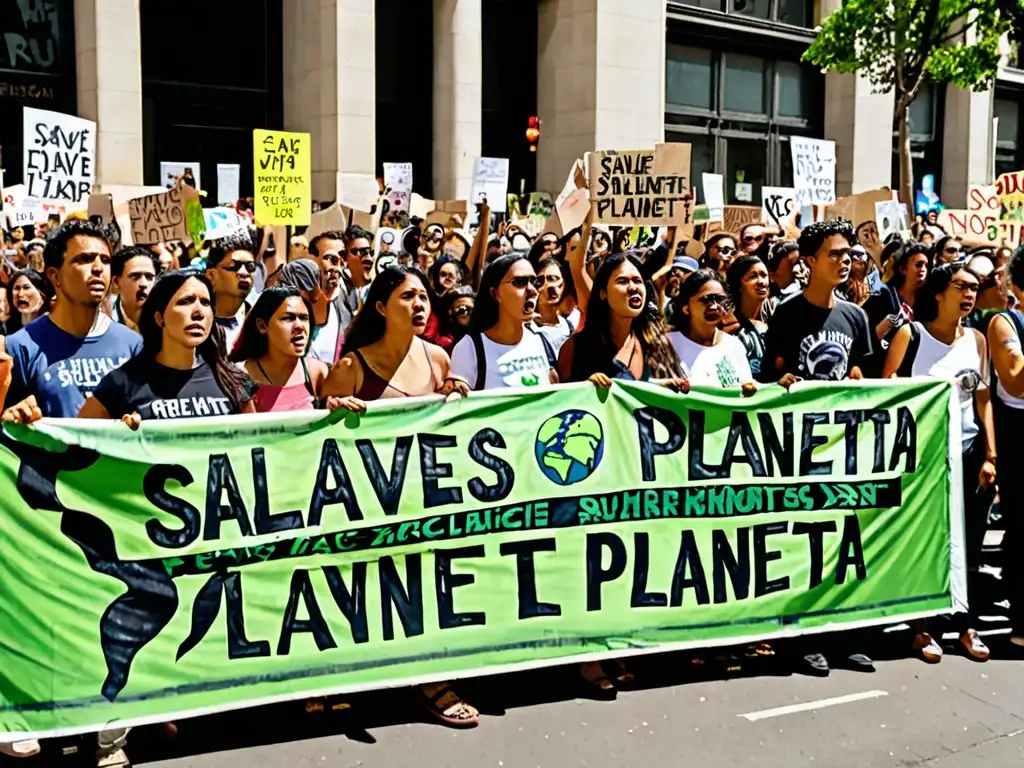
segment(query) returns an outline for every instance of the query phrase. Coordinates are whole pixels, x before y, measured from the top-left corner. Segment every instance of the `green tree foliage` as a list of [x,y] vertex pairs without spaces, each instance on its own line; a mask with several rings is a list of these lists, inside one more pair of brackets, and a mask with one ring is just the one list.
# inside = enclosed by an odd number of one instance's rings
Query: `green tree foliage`
[[1024,0],[844,0],[841,7],[826,18],[815,41],[802,58],[828,71],[862,74],[878,92],[895,92],[894,117],[899,134],[901,196],[909,207],[914,203],[909,131],[909,108],[923,85],[928,82],[981,90],[991,87],[1001,56],[1000,41],[1024,15]]

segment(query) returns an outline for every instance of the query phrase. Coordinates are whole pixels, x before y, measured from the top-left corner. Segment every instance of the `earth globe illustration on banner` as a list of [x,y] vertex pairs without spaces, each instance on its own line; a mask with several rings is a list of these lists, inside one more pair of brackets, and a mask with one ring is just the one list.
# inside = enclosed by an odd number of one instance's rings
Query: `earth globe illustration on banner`
[[535,454],[540,469],[549,480],[561,486],[567,486],[588,479],[597,468],[603,456],[604,446],[603,428],[595,416],[583,410],[566,410],[546,420],[539,429],[535,443]]

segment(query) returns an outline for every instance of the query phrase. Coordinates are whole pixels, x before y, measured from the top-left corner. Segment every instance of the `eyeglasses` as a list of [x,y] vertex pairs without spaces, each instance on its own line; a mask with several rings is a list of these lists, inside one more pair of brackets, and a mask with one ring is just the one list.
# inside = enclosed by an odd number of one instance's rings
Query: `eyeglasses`
[[474,308],[467,306],[461,306],[452,310],[452,314],[456,316],[467,316],[471,314]]
[[355,248],[349,249],[348,253],[361,257],[366,257],[372,254],[372,249],[369,247],[363,247],[361,248]]
[[728,297],[724,294],[709,294],[698,298],[699,302],[705,306],[710,307],[716,305],[720,307],[724,307],[728,301]]
[[257,266],[255,261],[247,261],[239,262],[235,261],[228,265],[223,266],[223,270],[230,272],[238,272],[243,270],[251,274],[255,273]]
[[334,266],[339,266],[342,262],[342,257],[338,254],[334,252],[328,252],[321,255],[322,260]]
[[973,292],[977,293],[979,291],[980,287],[979,283],[971,281],[967,281],[958,279],[951,280],[951,285],[960,292]]
[[544,278],[540,277],[536,277],[517,276],[504,281],[517,289],[525,289],[527,286],[532,284],[535,288],[541,288],[544,284]]

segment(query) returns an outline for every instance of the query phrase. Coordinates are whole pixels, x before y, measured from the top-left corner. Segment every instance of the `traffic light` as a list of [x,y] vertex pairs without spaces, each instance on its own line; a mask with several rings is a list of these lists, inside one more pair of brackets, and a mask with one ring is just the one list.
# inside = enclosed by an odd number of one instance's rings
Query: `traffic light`
[[528,120],[528,126],[526,132],[526,137],[530,147],[531,152],[537,152],[537,146],[540,136],[540,119],[536,116],[531,116]]

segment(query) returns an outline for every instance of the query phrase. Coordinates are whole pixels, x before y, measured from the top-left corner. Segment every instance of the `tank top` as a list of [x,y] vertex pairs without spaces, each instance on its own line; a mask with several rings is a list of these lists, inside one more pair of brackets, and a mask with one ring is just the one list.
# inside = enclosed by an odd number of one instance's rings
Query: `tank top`
[[437,376],[427,348],[427,342],[420,339],[423,351],[428,363],[430,371],[430,378],[425,391],[414,391],[406,392],[395,387],[388,381],[375,372],[358,350],[353,352],[363,369],[363,382],[354,396],[366,402],[380,399],[422,396],[435,393],[439,386]]
[[[1024,398],[1015,397],[1009,394],[998,379],[998,377],[994,377],[996,380],[996,394],[1002,404],[1017,411],[1024,411]],[[1018,344],[1021,342],[1019,330],[1020,324],[1020,314],[1017,310],[1012,310],[1004,313],[1006,321],[1009,323],[1013,336],[1017,338]]]
[[[316,402],[312,390],[312,385],[306,361],[303,357],[301,363],[305,380],[300,384],[280,386],[269,384],[260,384],[253,400],[257,413],[285,412],[316,409]],[[269,383],[270,379],[257,359],[256,364],[261,373]]]
[[922,323],[916,321],[914,325],[920,333],[920,341],[911,370],[911,375],[953,379],[956,383],[961,411],[962,439],[965,446],[969,445],[978,434],[979,430],[974,407],[974,394],[977,389],[985,387],[987,364],[980,356],[976,334],[969,328],[951,344],[943,343],[931,335]]

